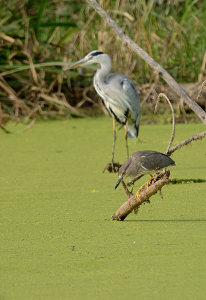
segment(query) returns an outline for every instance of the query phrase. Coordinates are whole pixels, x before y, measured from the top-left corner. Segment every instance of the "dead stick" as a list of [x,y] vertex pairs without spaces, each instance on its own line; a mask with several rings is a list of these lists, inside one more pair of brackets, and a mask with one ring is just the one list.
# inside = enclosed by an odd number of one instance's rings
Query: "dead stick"
[[193,141],[197,140],[202,139],[205,137],[206,137],[206,131],[203,132],[196,135],[194,135],[184,141],[177,145],[173,147],[168,150],[167,155],[169,156],[174,152],[184,146],[192,142]]
[[159,64],[146,52],[131,39],[123,31],[117,24],[105,11],[97,2],[96,0],[87,0],[87,1],[105,21],[116,33],[124,44],[138,55],[145,61],[147,62],[147,64],[155,70],[156,70],[158,74],[162,76],[162,77],[168,84],[185,102],[195,113],[201,120],[206,126],[206,112],[189,96],[186,92],[175,80],[163,67]]
[[142,203],[145,202],[149,201],[149,199],[152,195],[156,194],[158,190],[162,190],[161,189],[165,184],[169,184],[170,182],[170,178],[169,180],[170,172],[166,171],[156,175],[152,180],[151,185],[147,188],[145,183],[140,192],[138,197],[130,192],[128,190],[124,182],[123,181],[123,185],[126,195],[129,197],[127,201],[116,211],[112,217],[113,220],[123,221],[133,210],[137,211],[137,210]]

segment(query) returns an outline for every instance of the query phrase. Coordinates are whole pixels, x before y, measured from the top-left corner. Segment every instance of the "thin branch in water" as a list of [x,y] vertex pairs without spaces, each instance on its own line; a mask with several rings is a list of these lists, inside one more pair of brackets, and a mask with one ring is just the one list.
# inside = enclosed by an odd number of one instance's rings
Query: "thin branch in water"
[[184,141],[177,145],[173,147],[168,151],[167,155],[169,156],[174,152],[184,146],[187,145],[193,141],[199,140],[200,139],[204,139],[202,138],[206,137],[206,131],[203,132],[196,135],[194,135]]
[[175,116],[173,107],[169,99],[164,93],[160,93],[157,98],[157,101],[155,106],[154,113],[156,113],[158,105],[159,102],[161,97],[165,98],[167,101],[171,109],[173,121],[172,126],[172,131],[169,143],[167,148],[165,152],[166,156],[167,155],[174,139],[175,135]]

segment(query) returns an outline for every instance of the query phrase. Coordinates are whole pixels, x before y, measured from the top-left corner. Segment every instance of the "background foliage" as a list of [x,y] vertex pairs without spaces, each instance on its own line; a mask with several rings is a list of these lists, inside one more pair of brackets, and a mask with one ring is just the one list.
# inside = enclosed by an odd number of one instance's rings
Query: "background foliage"
[[[100,100],[91,86],[94,68],[66,72],[62,70],[65,65],[82,57],[92,50],[99,49],[109,53],[113,61],[113,71],[123,73],[131,78],[139,88],[141,96],[141,85],[150,84],[155,81],[155,73],[138,57],[132,53],[119,41],[111,30],[106,26],[103,21],[85,1],[43,0],[39,2],[32,0],[1,0],[0,15],[0,125],[8,119],[24,117],[28,119],[39,116],[53,116],[69,114],[76,115],[86,111],[98,112],[99,107],[104,109]],[[206,45],[206,1],[188,0],[163,1],[145,0],[138,1],[102,0],[98,1],[103,7],[117,22],[130,37],[151,55],[154,59],[160,63],[180,82],[201,82],[205,79]]]

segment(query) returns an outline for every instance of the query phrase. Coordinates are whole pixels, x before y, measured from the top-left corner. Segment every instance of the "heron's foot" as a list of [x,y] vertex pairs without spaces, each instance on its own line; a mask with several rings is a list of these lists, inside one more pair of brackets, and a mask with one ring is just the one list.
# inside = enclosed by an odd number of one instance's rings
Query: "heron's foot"
[[133,187],[134,183],[131,179],[130,181],[127,182],[127,186],[131,186],[132,185]]
[[138,190],[135,196],[138,198],[139,198],[140,193],[143,187],[142,185]]
[[143,185],[139,188],[136,194],[136,198],[137,196],[139,199],[139,195],[141,191],[144,186],[146,187],[147,191],[149,190],[149,186],[150,186],[154,177],[151,175],[150,176],[151,178]]
[[112,162],[108,163],[105,167],[103,171],[104,174],[105,170],[108,170],[109,173],[117,173],[119,169],[121,166],[118,162]]
[[145,186],[146,184],[146,189],[148,190],[153,178],[152,176],[146,183]]

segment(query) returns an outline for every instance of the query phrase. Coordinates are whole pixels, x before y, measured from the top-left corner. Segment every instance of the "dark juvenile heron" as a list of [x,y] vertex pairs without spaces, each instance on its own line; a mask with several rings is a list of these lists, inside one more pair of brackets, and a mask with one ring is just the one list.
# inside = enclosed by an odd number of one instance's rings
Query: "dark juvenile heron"
[[129,157],[129,158],[120,168],[118,172],[119,177],[115,186],[115,190],[116,189],[124,177],[132,177],[132,179],[127,183],[133,185],[135,181],[142,177],[143,175],[148,174],[152,177],[152,173],[167,167],[170,166],[175,166],[175,163],[171,158],[164,154],[159,152],[153,151],[138,151],[134,153]]
[[73,69],[80,66],[92,64],[96,63],[100,64],[100,68],[96,72],[93,80],[93,84],[98,94],[102,98],[107,109],[112,116],[113,120],[113,138],[112,155],[111,164],[113,169],[114,157],[114,153],[116,137],[116,129],[115,120],[121,124],[125,127],[125,138],[127,153],[127,157],[129,157],[129,152],[128,147],[127,136],[130,138],[137,138],[139,129],[140,115],[140,106],[138,94],[136,89],[134,85],[130,79],[123,74],[113,73],[109,74],[111,70],[111,61],[110,56],[100,51],[96,50],[87,55],[82,59],[71,65],[68,69]]

